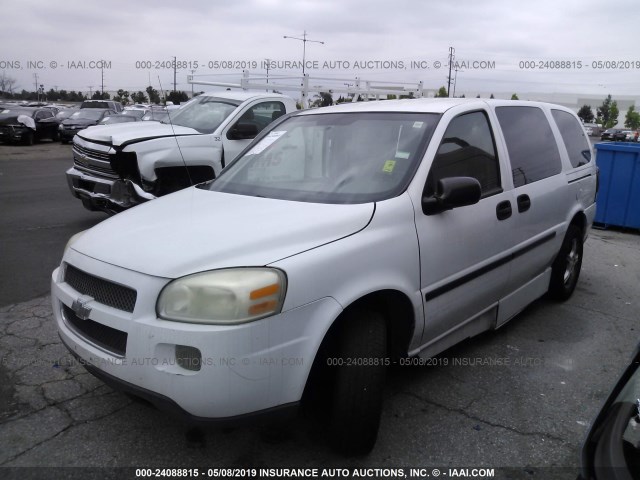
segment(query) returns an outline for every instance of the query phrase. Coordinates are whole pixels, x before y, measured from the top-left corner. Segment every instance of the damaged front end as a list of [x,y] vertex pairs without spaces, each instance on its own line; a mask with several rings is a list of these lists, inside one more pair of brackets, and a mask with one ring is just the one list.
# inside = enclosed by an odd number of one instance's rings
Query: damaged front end
[[211,179],[215,177],[213,167],[206,165],[185,165],[180,158],[173,158],[170,151],[159,150],[140,158],[141,154],[134,151],[125,151],[127,145],[117,146],[105,141],[89,140],[77,134],[73,141],[73,151],[74,165],[66,173],[68,185],[73,195],[81,200],[85,208],[114,214],[147,201]]
[[12,115],[0,115],[0,141],[12,142],[32,143],[36,130],[35,122],[32,118],[24,114]]
[[81,138],[75,138],[73,146],[73,153],[74,165],[66,172],[67,182],[72,194],[81,200],[86,209],[97,211],[103,211],[110,214],[114,214],[136,205],[156,198],[154,191],[155,185],[147,184],[143,187],[135,152],[125,152],[105,143],[97,143],[89,142]]

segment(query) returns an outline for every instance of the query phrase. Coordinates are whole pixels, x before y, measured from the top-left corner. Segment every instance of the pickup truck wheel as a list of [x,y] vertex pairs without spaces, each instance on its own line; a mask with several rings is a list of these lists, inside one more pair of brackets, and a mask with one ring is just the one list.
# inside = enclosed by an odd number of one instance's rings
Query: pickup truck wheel
[[362,455],[371,451],[376,441],[382,408],[384,382],[386,371],[386,325],[384,319],[380,314],[367,310],[356,310],[345,318],[338,340],[336,357],[341,365],[337,366],[333,393],[330,429],[331,441],[334,447],[342,453],[349,455]]
[[583,253],[583,247],[582,234],[579,228],[570,224],[559,252],[552,266],[552,271],[549,289],[550,296],[554,299],[562,301],[567,300],[572,294],[576,286],[579,276],[581,268]]

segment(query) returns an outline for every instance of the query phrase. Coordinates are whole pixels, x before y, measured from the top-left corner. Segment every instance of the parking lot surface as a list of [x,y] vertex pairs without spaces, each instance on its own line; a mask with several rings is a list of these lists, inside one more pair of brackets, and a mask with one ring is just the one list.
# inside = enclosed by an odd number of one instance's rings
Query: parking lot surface
[[[90,375],[66,351],[56,333],[49,298],[40,287],[26,302],[21,288],[14,289],[0,309],[0,473],[49,478],[53,470],[14,470],[10,467],[220,467],[257,468],[314,466],[320,468],[353,467],[467,467],[510,468],[514,478],[576,478],[580,445],[590,423],[640,338],[637,313],[640,296],[640,238],[636,232],[594,230],[585,246],[582,275],[573,298],[562,304],[541,298],[497,332],[489,332],[466,341],[423,365],[392,367],[389,373],[381,430],[376,448],[366,457],[344,459],[327,448],[322,428],[311,420],[301,418],[275,426],[194,430],[158,410],[114,391]],[[29,251],[34,263],[51,262],[37,280],[43,286],[60,257],[67,237],[106,217],[86,211],[68,193],[63,174],[70,148],[53,145],[59,159],[53,168],[60,170],[43,181],[56,191],[50,196],[25,196],[19,189],[3,190],[3,252],[8,245],[14,257]],[[3,253],[2,285],[31,281],[21,265],[20,258],[7,259]],[[37,160],[24,148],[25,163],[10,167],[16,172],[37,177],[45,159]],[[16,185],[4,176],[9,162],[17,162],[17,156],[4,149],[0,153],[3,185]],[[51,242],[46,253],[28,246],[31,239]],[[14,231],[26,246],[5,244]],[[34,227],[47,225],[53,214],[60,215],[48,230]],[[33,222],[31,231],[24,222]]]

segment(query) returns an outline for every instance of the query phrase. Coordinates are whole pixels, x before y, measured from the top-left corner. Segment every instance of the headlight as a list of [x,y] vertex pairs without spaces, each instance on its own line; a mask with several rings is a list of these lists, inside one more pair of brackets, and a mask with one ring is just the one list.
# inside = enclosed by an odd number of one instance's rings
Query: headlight
[[64,130],[64,126],[61,124],[60,123],[58,129],[60,130]]
[[84,230],[73,235],[68,241],[64,249],[63,254],[64,255],[71,246],[87,231],[85,230]]
[[209,324],[238,324],[252,321],[279,313],[283,305],[286,288],[286,277],[282,271],[270,268],[234,268],[204,272],[183,277],[170,282],[160,293],[157,303],[157,313],[160,318],[176,321]]

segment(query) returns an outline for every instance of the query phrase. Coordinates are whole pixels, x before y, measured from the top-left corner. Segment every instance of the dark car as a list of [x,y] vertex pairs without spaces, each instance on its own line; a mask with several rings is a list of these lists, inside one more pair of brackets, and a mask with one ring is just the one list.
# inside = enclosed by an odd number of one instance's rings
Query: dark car
[[68,108],[66,109],[62,109],[55,115],[57,120],[60,122],[70,117],[71,115],[79,110],[78,108]]
[[84,100],[79,108],[83,109],[88,108],[111,109],[118,113],[122,112],[124,108],[120,102],[109,100]]
[[84,108],[74,113],[60,124],[60,138],[62,143],[69,143],[77,132],[91,126],[96,125],[104,118],[116,114],[115,111],[108,109]]
[[20,107],[11,107],[0,110],[0,141],[7,142],[20,142],[30,146],[36,141],[44,138],[48,138],[54,141],[58,140],[58,122],[52,110],[40,108],[18,106]]
[[578,480],[602,480],[606,479],[631,480],[640,478],[640,344],[636,350],[631,360],[606,401],[592,425],[582,449],[582,470]]
[[621,133],[624,131],[622,129],[618,129],[614,128],[612,129],[608,129],[603,132],[601,136],[601,140],[620,141],[624,141],[625,137],[625,134]]
[[117,114],[105,117],[97,125],[108,125],[113,124],[140,121],[137,117],[131,115],[123,114]]

